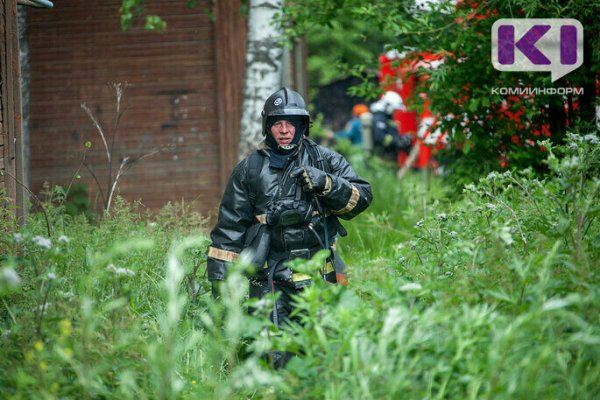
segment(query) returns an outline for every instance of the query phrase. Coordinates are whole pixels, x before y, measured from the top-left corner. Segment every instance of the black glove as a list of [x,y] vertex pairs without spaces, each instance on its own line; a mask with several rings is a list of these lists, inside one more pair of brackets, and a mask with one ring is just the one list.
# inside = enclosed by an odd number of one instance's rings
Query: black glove
[[322,193],[326,187],[328,177],[326,173],[320,169],[309,166],[301,166],[303,167],[298,167],[291,172],[290,177],[298,179],[302,186],[303,191],[307,192],[311,192]]

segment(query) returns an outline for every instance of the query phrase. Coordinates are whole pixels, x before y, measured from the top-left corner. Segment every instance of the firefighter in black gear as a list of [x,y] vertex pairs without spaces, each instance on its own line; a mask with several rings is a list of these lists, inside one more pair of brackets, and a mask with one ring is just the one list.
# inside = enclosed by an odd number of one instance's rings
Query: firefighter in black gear
[[393,113],[397,110],[405,110],[406,108],[400,95],[393,91],[387,91],[380,99],[372,104],[370,108],[372,116],[372,137],[374,153],[383,158],[396,162],[398,151],[409,151],[411,146],[411,135],[399,135],[398,128],[393,118]]
[[[250,248],[254,254],[255,272],[250,278],[249,296],[260,298],[271,292],[281,292],[270,319],[278,326],[287,319],[292,309],[291,296],[310,283],[309,277],[292,270],[286,262],[295,258],[310,258],[322,248],[331,248],[338,234],[343,236],[345,232],[338,218],[351,219],[366,209],[372,201],[370,184],[358,176],[346,160],[335,151],[318,145],[308,138],[310,118],[303,97],[298,93],[285,87],[273,93],[266,101],[262,113],[262,132],[265,138],[260,147],[235,167],[222,198],[217,223],[212,231],[207,263],[208,277],[213,283],[225,279],[229,264],[237,259],[242,250]],[[339,257],[332,250],[322,273],[325,279],[334,283],[336,275],[332,265],[343,266]]]

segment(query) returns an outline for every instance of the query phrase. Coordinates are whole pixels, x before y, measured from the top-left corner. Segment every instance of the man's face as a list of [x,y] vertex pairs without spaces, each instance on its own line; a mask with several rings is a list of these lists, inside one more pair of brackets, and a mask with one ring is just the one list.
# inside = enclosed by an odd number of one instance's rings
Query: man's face
[[290,121],[286,120],[277,120],[271,127],[271,132],[274,138],[278,145],[284,147],[290,145],[294,137],[295,133],[295,127]]

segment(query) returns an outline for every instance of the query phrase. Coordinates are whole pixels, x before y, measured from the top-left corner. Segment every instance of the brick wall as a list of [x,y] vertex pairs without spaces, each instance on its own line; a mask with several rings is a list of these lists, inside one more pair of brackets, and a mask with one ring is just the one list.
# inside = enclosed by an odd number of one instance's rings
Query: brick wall
[[[148,1],[148,13],[160,15],[167,23],[167,30],[162,33],[144,31],[142,21],[125,33],[119,27],[119,0],[88,2],[77,0],[61,0],[50,10],[29,10],[28,17],[30,55],[30,152],[30,178],[33,191],[39,191],[44,183],[67,185],[80,165],[86,140],[94,145],[87,151],[86,161],[105,189],[107,177],[107,159],[102,140],[80,104],[85,101],[100,122],[109,141],[113,131],[116,105],[115,93],[110,83],[127,82],[121,106],[126,109],[120,121],[114,150],[113,171],[124,156],[139,157],[157,148],[170,148],[133,165],[121,181],[120,194],[129,200],[140,199],[148,207],[156,209],[168,201],[196,201],[197,209],[204,213],[215,209],[222,192],[221,168],[227,168],[220,154],[218,73],[227,74],[216,62],[214,25],[204,11],[212,2],[200,0],[195,8],[189,9],[183,0]],[[93,198],[97,198],[98,190],[90,173],[83,168],[80,172],[81,180],[87,183]],[[241,86],[240,78],[232,76],[232,82]],[[245,38],[238,40],[242,53]]]

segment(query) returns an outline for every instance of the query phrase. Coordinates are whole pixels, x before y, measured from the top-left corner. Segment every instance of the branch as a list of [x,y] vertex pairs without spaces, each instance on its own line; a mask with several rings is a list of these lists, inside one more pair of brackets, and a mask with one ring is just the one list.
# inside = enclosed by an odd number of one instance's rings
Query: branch
[[49,218],[44,206],[37,196],[22,182],[17,178],[7,171],[3,171],[3,172],[15,180],[15,182],[25,189],[37,203],[40,207],[44,215],[47,229],[48,237],[52,236],[51,235],[51,226],[49,220]]
[[122,176],[136,163],[146,158],[156,154],[162,151],[169,149],[169,147],[165,147],[161,148],[158,148],[137,158],[132,159],[132,158],[128,156],[123,159],[119,167],[117,174],[113,183],[110,189],[108,200],[105,209],[106,213],[109,213],[112,201],[113,196],[116,189],[119,181]]
[[97,185],[99,191],[102,198],[102,202],[105,206],[106,204],[106,199],[101,186],[98,179],[96,175],[91,169],[87,163],[85,163],[83,164],[94,179]]
[[94,116],[89,108],[85,103],[81,103],[81,107],[88,115],[94,124],[94,125],[99,133],[103,141],[107,155],[108,160],[110,163],[111,159],[111,156],[105,136],[101,126],[97,120]]

